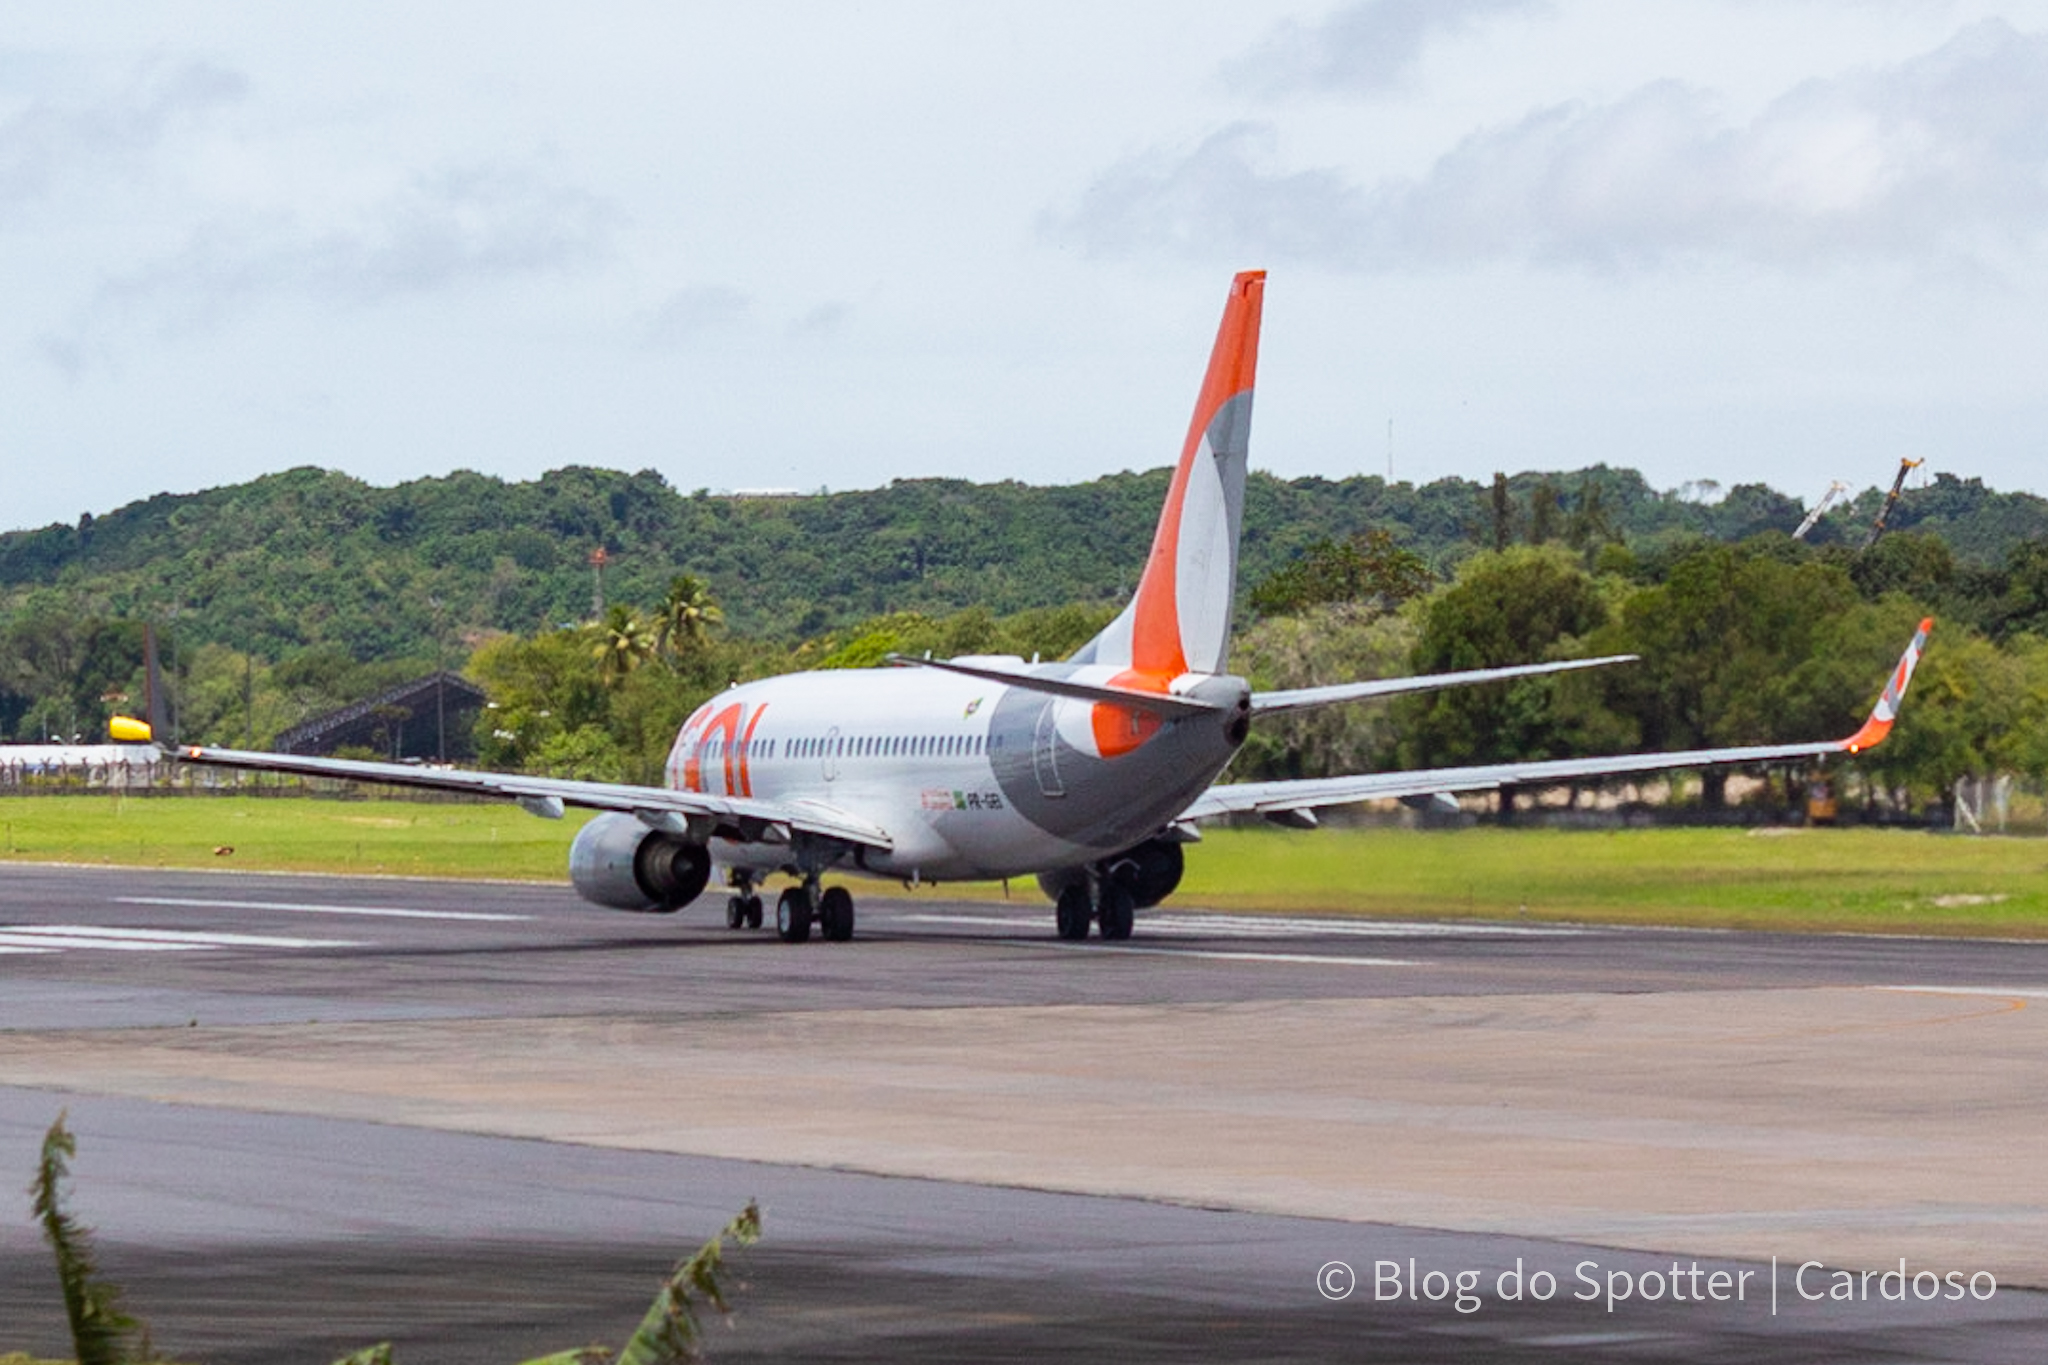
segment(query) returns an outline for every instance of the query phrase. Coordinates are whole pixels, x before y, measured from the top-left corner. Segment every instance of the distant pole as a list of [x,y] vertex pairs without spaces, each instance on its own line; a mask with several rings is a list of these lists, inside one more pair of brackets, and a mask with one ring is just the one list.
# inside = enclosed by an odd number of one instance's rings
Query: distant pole
[[593,568],[594,585],[593,592],[593,620],[603,620],[605,605],[603,583],[603,571],[609,557],[603,546],[599,545],[590,554],[589,561]]
[[445,740],[445,614],[441,600],[437,597],[430,597],[429,601],[435,613],[436,663],[435,680],[437,731],[436,759],[439,764],[447,763]]

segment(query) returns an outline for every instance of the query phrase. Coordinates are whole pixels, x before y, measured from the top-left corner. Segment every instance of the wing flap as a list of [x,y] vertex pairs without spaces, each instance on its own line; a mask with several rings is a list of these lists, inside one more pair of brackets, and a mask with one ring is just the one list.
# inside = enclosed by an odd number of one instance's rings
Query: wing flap
[[643,819],[665,815],[679,816],[692,828],[744,839],[758,838],[768,826],[882,850],[893,848],[893,837],[883,828],[850,813],[816,801],[781,802],[643,786],[470,771],[433,769],[401,764],[185,746],[173,751],[181,761],[217,767],[379,783],[419,789],[459,792],[511,800],[533,813],[544,815],[562,805],[633,814]]

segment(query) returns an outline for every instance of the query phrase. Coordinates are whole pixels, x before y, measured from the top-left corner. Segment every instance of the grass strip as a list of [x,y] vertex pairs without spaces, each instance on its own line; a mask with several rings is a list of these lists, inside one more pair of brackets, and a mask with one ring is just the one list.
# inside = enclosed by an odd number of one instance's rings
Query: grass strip
[[[2048,839],[1966,837],[1905,830],[1662,829],[1609,831],[1480,828],[1454,831],[1214,829],[1187,851],[1187,874],[1170,905],[1248,911],[1337,913],[1389,918],[1519,919],[1785,930],[2048,937]],[[64,796],[0,799],[0,859],[120,866],[504,878],[562,883],[568,848],[585,812],[559,822],[534,819],[513,806],[237,797],[141,798]],[[945,885],[921,893],[942,898],[1002,898],[1001,887]],[[1011,898],[1036,903],[1039,892],[1028,880],[1012,883]]]

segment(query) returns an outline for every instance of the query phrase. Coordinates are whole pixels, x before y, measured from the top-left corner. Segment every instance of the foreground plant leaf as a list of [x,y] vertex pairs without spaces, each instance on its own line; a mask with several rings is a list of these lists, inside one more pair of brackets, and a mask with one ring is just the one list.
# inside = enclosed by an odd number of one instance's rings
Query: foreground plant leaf
[[127,1341],[141,1330],[139,1322],[119,1308],[120,1286],[100,1279],[89,1227],[75,1220],[63,1207],[70,1160],[76,1156],[76,1140],[66,1127],[66,1112],[61,1112],[46,1134],[32,1192],[34,1212],[53,1251],[78,1365],[125,1365],[154,1353],[130,1355]]
[[619,1356],[618,1365],[682,1365],[702,1359],[702,1334],[692,1296],[699,1296],[723,1314],[730,1313],[719,1278],[724,1271],[724,1244],[728,1239],[740,1246],[751,1245],[759,1239],[761,1222],[757,1203],[751,1201],[744,1210],[688,1260],[677,1266],[656,1296],[641,1323]]

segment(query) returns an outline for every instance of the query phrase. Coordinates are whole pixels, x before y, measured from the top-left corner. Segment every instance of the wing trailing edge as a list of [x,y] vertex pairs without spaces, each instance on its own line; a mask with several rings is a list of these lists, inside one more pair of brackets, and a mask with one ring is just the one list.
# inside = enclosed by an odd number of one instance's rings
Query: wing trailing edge
[[1800,744],[1713,748],[1686,751],[1523,762],[1281,781],[1226,784],[1210,788],[1181,814],[1183,821],[1251,811],[1270,816],[1377,799],[1411,798],[1515,786],[1538,786],[1602,776],[1859,754],[1877,746],[1889,734],[1934,624],[1931,618],[1922,621],[1861,728],[1846,739]]
[[[636,815],[651,826],[680,829],[699,841],[717,836],[753,841],[773,832],[804,834],[878,850],[890,850],[895,844],[888,830],[822,802],[764,800],[618,783],[603,783],[377,762],[186,746],[165,751],[183,762],[248,771],[270,772],[472,794],[508,800],[543,818],[558,818],[566,806]],[[149,728],[129,721],[145,733]]]

